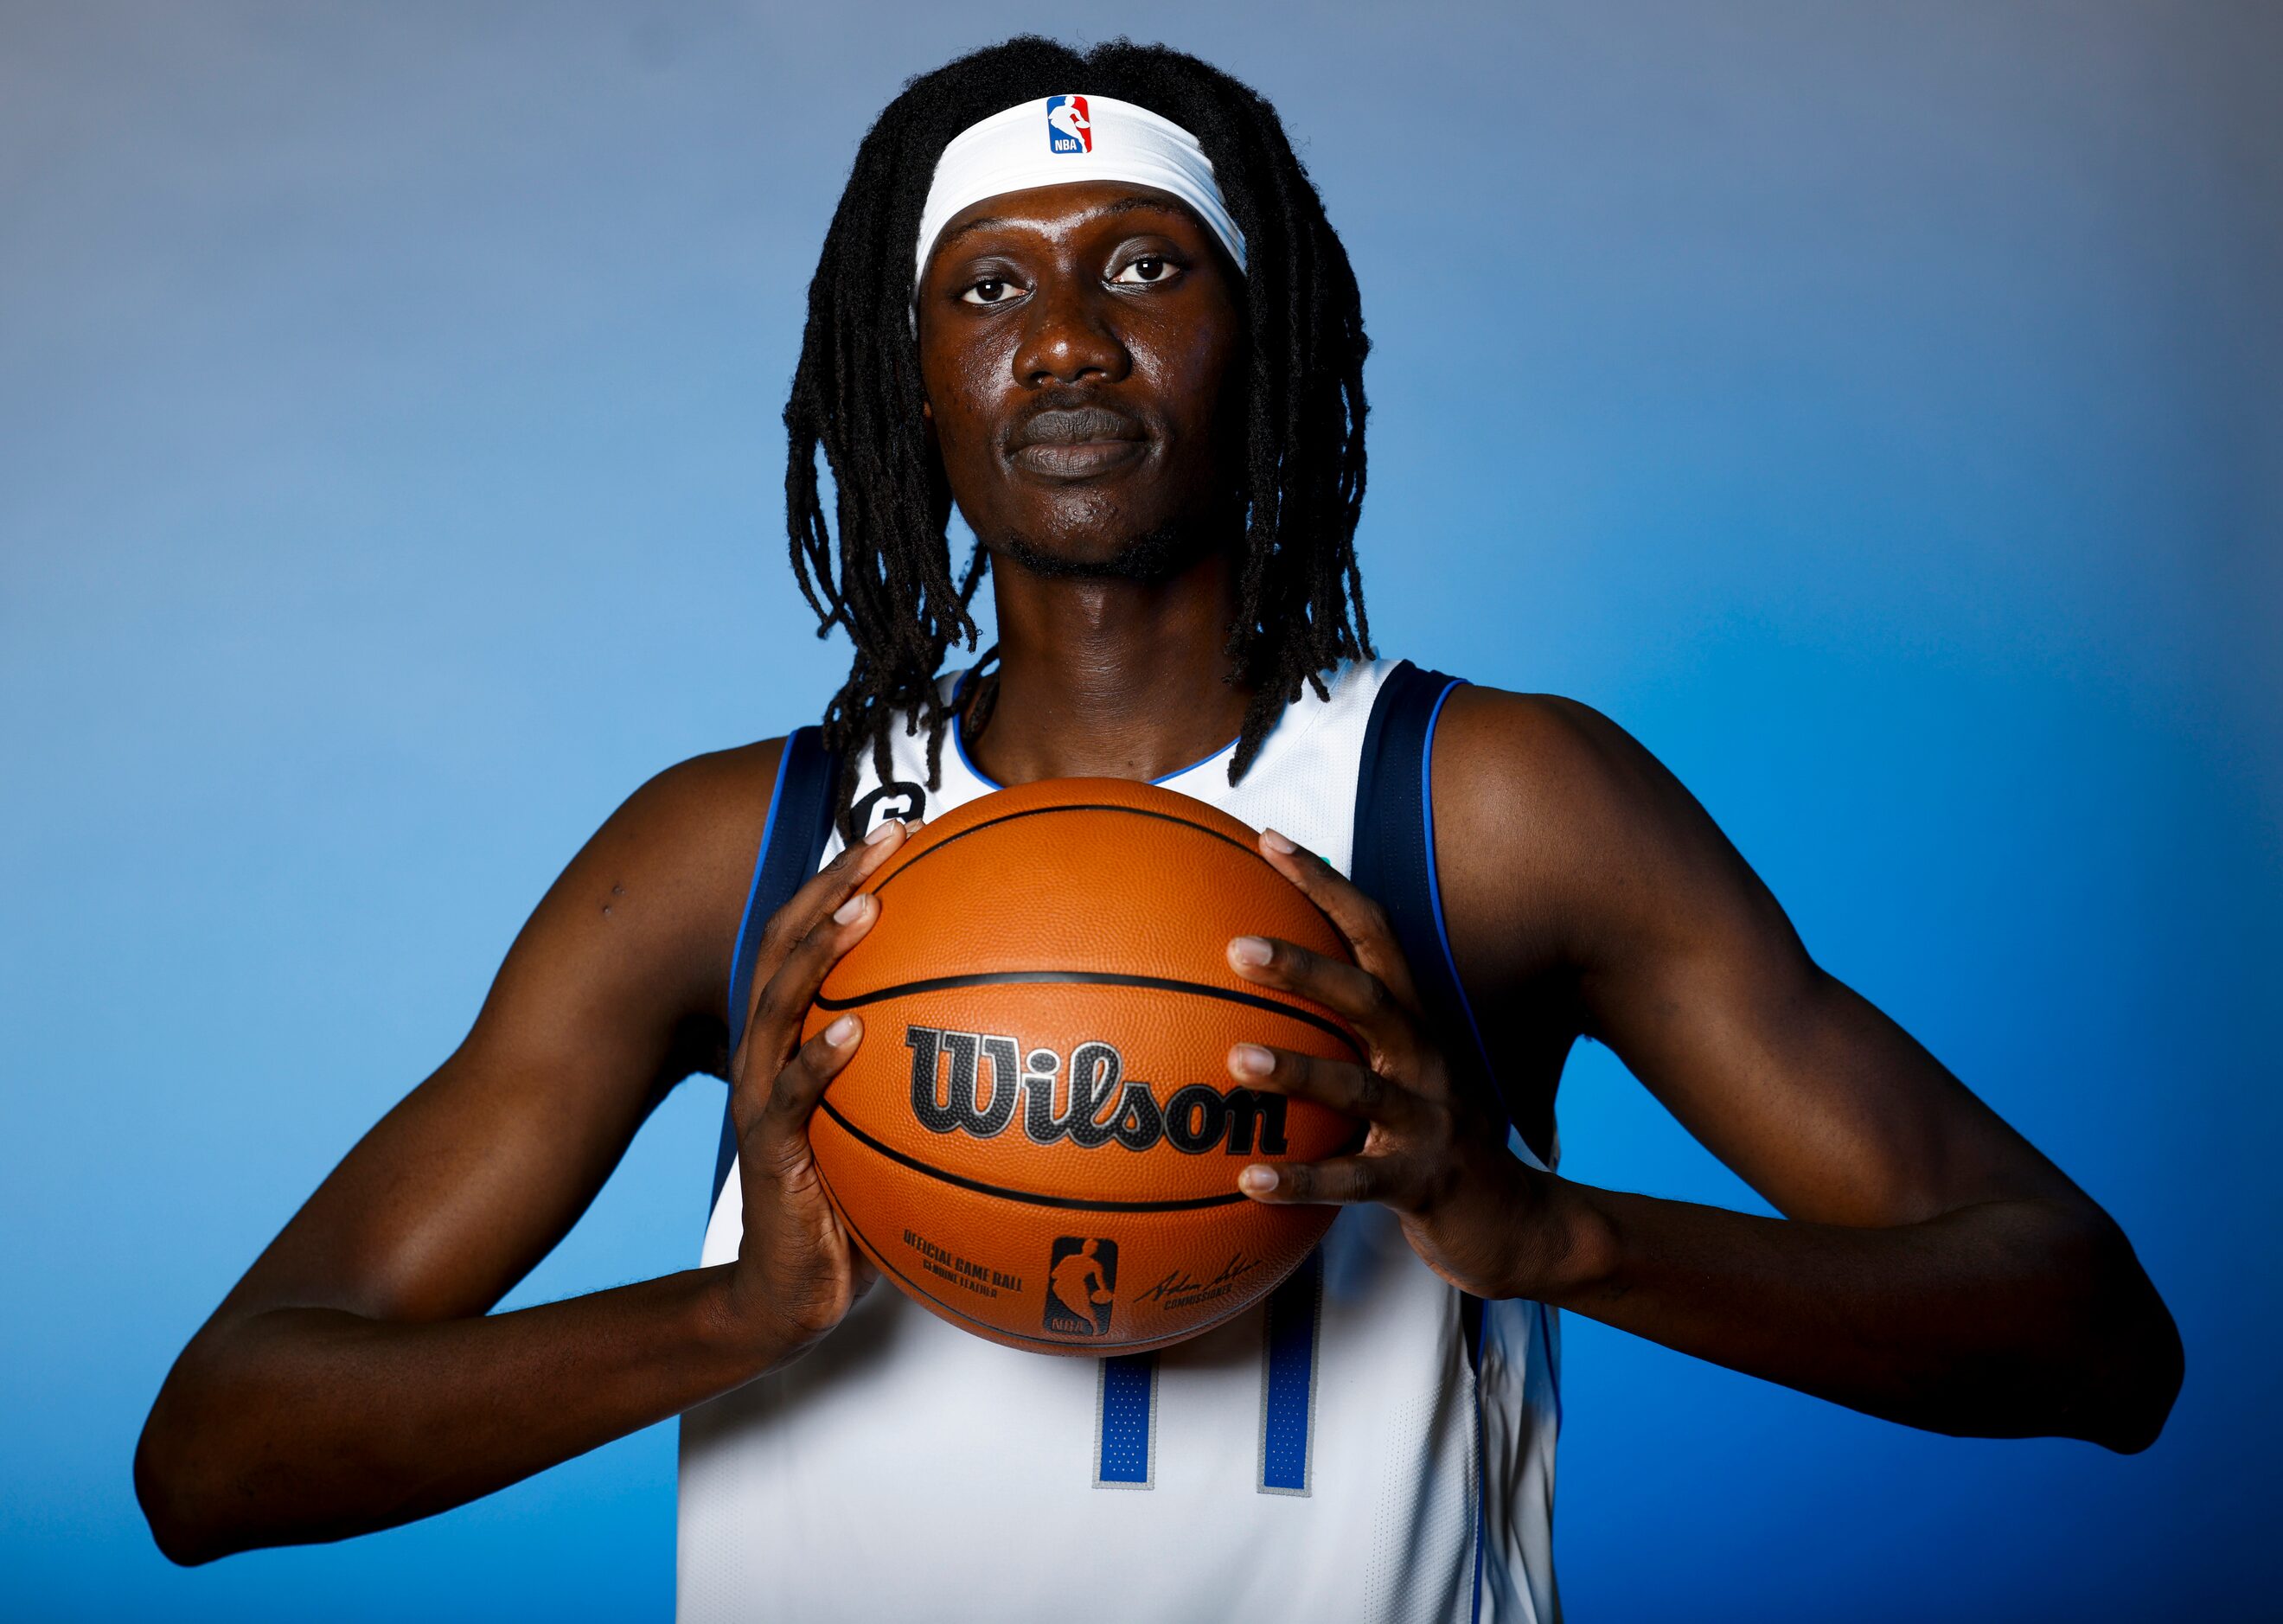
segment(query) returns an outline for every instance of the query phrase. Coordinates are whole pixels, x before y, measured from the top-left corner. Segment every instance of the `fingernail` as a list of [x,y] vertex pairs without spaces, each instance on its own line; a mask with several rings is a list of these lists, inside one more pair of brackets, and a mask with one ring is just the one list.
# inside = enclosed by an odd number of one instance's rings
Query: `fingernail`
[[853,1014],[844,1014],[832,1022],[825,1030],[824,1035],[827,1043],[835,1048],[843,1047],[851,1042],[858,1033],[860,1022]]
[[1248,1042],[1236,1044],[1230,1050],[1229,1063],[1232,1070],[1242,1074],[1257,1077],[1267,1075],[1274,1068],[1274,1056],[1264,1047]]
[[1282,855],[1290,855],[1296,852],[1297,847],[1294,842],[1274,829],[1264,830],[1261,837],[1264,845],[1271,850]]
[[1245,1192],[1252,1194],[1266,1194],[1273,1191],[1278,1187],[1279,1178],[1274,1168],[1256,1164],[1246,1168],[1240,1175],[1240,1186]]
[[892,833],[902,826],[900,820],[892,818],[877,824],[864,838],[863,844],[869,846],[878,844]]
[[1228,949],[1230,959],[1239,964],[1258,967],[1267,964],[1274,952],[1266,939],[1247,935],[1233,939]]
[[854,923],[863,914],[868,900],[868,894],[860,894],[850,898],[835,911],[833,917],[838,924],[846,925]]

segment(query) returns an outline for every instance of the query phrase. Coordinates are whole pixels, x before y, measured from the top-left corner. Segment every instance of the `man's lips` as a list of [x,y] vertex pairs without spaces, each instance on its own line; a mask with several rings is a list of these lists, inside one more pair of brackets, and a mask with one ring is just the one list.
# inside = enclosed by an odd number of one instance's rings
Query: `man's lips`
[[1140,424],[1126,415],[1101,406],[1042,410],[1016,428],[1009,440],[1009,459],[1025,471],[1052,479],[1071,480],[1090,478],[1129,464],[1147,454],[1149,441]]

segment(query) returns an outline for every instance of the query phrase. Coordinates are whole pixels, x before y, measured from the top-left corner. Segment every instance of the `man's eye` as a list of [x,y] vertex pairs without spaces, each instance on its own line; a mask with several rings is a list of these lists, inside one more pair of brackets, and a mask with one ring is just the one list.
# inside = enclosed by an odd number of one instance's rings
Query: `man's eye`
[[1175,269],[1169,261],[1162,257],[1146,255],[1134,259],[1112,279],[1118,283],[1148,285],[1169,280]]
[[1004,278],[989,277],[981,280],[967,288],[961,296],[964,301],[988,306],[1006,301],[1020,291],[1013,283]]

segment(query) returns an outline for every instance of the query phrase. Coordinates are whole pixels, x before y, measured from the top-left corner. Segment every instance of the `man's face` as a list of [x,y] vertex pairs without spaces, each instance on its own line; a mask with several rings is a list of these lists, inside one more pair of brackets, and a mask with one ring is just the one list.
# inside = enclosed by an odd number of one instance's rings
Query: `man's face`
[[1244,339],[1235,272],[1210,231],[1167,194],[1125,183],[1102,182],[1043,187],[987,198],[954,216],[938,238],[917,295],[918,338],[925,401],[951,490],[962,513],[986,546],[1041,573],[1065,575],[1154,575],[1179,567],[1231,526],[1242,455],[1232,366]]

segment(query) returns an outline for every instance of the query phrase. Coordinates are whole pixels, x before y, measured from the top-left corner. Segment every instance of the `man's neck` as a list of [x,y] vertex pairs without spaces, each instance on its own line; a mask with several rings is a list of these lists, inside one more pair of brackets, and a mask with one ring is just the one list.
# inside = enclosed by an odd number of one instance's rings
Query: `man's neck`
[[1042,578],[1002,559],[994,561],[993,582],[1000,636],[997,689],[984,732],[970,747],[978,769],[997,783],[1012,785],[1051,777],[1095,776],[1144,780],[1163,777],[1212,755],[1238,735],[1249,693],[1228,683],[1223,644],[1235,609],[1235,584],[1226,556],[1213,555],[1165,582]]

